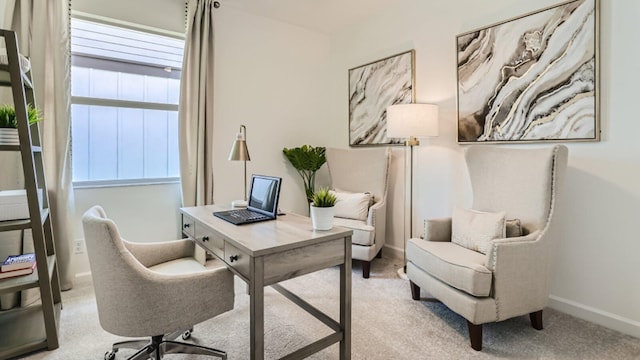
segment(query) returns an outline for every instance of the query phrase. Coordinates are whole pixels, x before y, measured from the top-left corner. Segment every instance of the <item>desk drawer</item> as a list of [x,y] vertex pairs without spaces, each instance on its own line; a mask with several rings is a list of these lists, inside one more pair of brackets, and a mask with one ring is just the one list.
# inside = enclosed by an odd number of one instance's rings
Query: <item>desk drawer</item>
[[223,238],[213,233],[208,231],[204,228],[198,224],[196,227],[195,236],[195,240],[201,245],[216,256],[220,258],[224,258],[224,242]]
[[182,217],[182,232],[188,236],[193,238],[195,233],[195,220],[190,217],[183,214]]
[[250,268],[250,256],[244,253],[229,243],[225,241],[224,248],[224,260],[228,265],[232,267],[247,279],[249,278]]

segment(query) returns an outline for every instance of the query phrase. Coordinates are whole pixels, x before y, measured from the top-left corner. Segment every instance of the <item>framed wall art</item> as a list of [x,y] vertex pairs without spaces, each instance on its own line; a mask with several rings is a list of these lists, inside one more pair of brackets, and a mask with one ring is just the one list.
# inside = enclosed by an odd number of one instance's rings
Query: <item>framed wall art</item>
[[349,80],[349,146],[391,145],[403,145],[402,139],[395,139],[386,137],[386,108],[391,105],[409,103],[413,103],[415,95],[414,77],[415,50],[405,52],[353,68],[348,70]]
[[599,141],[600,135],[599,118],[599,36],[598,16],[599,0],[574,0],[457,36],[457,91],[458,143],[489,143],[543,141]]

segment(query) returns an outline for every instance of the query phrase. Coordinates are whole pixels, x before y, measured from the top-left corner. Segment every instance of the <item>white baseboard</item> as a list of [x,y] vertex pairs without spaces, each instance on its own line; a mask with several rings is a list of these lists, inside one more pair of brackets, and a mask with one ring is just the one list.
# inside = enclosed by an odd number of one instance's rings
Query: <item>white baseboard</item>
[[562,312],[603,326],[635,337],[640,338],[640,322],[633,320],[611,313],[553,295],[549,295],[549,307]]
[[382,249],[383,249],[384,256],[385,256],[397,259],[404,259],[404,254],[403,249],[386,245],[384,245]]

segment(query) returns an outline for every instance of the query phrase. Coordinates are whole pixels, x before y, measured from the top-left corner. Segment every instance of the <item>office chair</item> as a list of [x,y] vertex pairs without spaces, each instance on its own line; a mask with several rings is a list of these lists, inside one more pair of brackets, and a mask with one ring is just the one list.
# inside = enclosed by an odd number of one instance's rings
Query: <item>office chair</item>
[[115,343],[110,351],[105,354],[105,360],[113,360],[119,348],[141,348],[127,359],[134,360],[153,358],[159,360],[167,353],[183,353],[213,356],[226,359],[226,352],[211,348],[172,340],[183,332],[183,340],[189,337],[194,324],[202,322],[232,309],[234,302],[233,274],[224,267],[206,268],[193,258],[194,242],[187,239],[166,242],[146,243],[134,243],[122,239],[115,223],[108,218],[101,206],[94,206],[85,213],[82,218],[86,244],[93,280],[100,323],[103,329],[113,334],[126,337],[146,337],[151,336],[151,340],[134,340]]

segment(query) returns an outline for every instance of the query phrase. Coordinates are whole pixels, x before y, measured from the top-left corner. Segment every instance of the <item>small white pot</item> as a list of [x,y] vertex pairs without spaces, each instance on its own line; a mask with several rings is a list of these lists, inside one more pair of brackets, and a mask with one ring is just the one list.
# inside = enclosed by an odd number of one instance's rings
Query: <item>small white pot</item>
[[312,221],[312,225],[314,230],[328,230],[332,229],[333,225],[334,211],[334,207],[316,207],[311,204],[310,207],[310,214]]
[[0,145],[19,145],[19,141],[17,129],[11,128],[0,128]]

